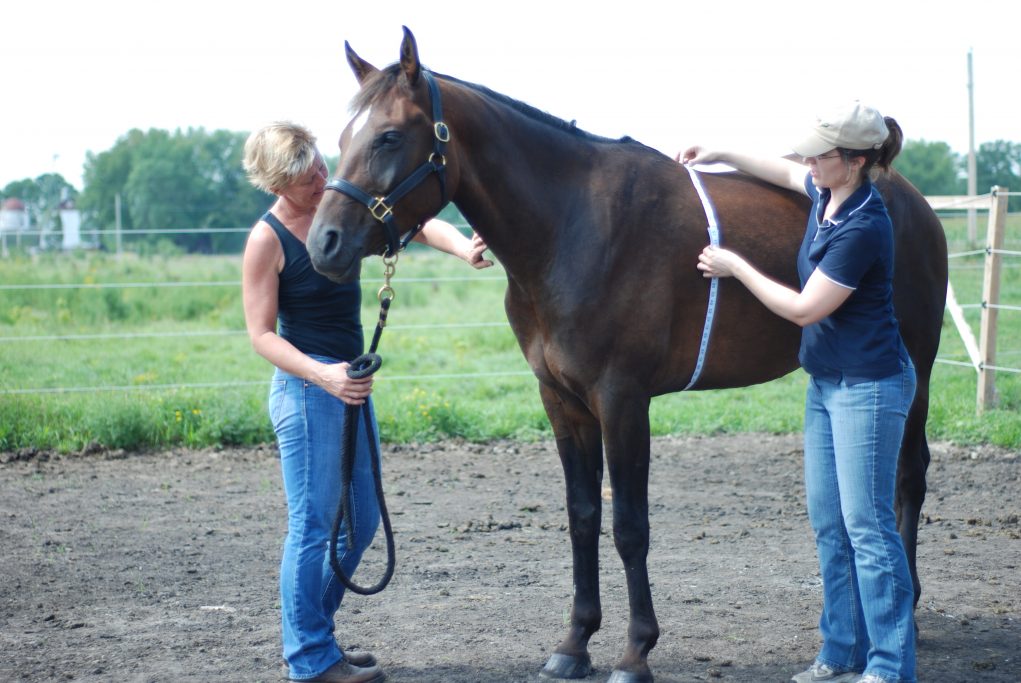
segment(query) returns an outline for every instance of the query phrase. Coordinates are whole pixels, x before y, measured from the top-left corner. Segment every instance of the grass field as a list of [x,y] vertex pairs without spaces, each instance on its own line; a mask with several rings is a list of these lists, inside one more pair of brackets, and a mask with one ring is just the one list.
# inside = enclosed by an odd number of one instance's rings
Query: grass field
[[[264,406],[271,367],[253,352],[246,337],[240,300],[240,256],[145,257],[79,253],[15,256],[0,262],[3,274],[0,296],[0,450],[35,448],[74,452],[90,444],[129,449],[182,445],[251,444],[273,440]],[[450,437],[483,440],[505,437],[534,438],[550,433],[535,384],[504,318],[502,301],[505,283],[499,268],[475,272],[453,259],[422,249],[402,255],[394,285],[397,295],[380,349],[385,361],[374,393],[383,440],[400,442]],[[744,389],[677,394],[654,399],[651,416],[653,433],[792,432],[800,430],[805,376],[800,370],[775,382]],[[1021,375],[998,373],[999,407],[978,416],[975,409],[976,372],[967,368],[938,364],[934,374],[929,427],[930,438],[1021,447]],[[952,260],[951,280],[961,304],[980,301],[982,257]],[[1021,367],[1021,312],[1001,311],[998,365]],[[363,319],[368,337],[375,322],[381,263],[372,259],[365,263]],[[1021,305],[1021,259],[1007,257],[1001,288],[1002,302]],[[966,361],[963,345],[947,315],[939,356]],[[946,220],[952,252],[965,250],[963,220]],[[1021,220],[1014,215],[1009,222],[1007,249],[1021,249]],[[977,335],[979,310],[967,309],[967,316]]]

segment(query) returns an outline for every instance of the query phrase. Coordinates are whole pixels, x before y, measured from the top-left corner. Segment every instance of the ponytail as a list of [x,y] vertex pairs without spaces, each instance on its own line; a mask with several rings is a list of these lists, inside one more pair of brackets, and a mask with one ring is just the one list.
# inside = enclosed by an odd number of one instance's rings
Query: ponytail
[[893,161],[901,151],[903,140],[903,131],[897,122],[891,117],[884,117],[884,122],[888,130],[887,137],[879,149],[858,150],[843,148],[838,148],[846,160],[856,157],[862,157],[864,162],[861,172],[863,178],[869,177],[873,172],[874,168],[878,167],[878,172],[884,174],[889,172]]
[[878,157],[874,163],[885,172],[889,171],[892,163],[895,158],[901,151],[903,140],[903,131],[897,122],[891,117],[884,117],[884,121],[889,131],[889,134],[879,151]]

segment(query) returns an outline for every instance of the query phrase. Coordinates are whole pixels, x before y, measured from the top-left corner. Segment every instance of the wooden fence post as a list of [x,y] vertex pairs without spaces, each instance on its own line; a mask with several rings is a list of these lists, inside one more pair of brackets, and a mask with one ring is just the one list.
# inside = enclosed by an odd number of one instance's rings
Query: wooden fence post
[[999,252],[1002,248],[1004,238],[1007,206],[1009,198],[1007,188],[995,186],[991,190],[992,203],[989,211],[986,254],[984,268],[979,347],[981,365],[978,376],[977,393],[977,411],[981,412],[993,406],[996,400],[995,383],[995,371],[987,368],[995,366],[997,318],[1000,286],[1000,276],[1002,257]]

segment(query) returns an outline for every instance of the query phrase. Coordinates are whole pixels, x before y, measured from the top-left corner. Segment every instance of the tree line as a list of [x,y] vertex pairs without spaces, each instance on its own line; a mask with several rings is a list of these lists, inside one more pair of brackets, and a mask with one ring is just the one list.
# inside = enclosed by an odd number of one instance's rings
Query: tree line
[[[88,154],[83,171],[83,187],[80,192],[55,172],[11,182],[0,193],[0,199],[15,197],[24,202],[36,220],[57,224],[57,208],[63,199],[74,199],[82,214],[82,229],[112,230],[118,219],[116,197],[120,197],[119,223],[126,238],[139,230],[200,230],[176,234],[140,234],[125,245],[134,250],[166,248],[192,253],[236,253],[242,248],[246,233],[204,232],[200,229],[249,227],[272,202],[272,197],[249,185],[242,167],[243,146],[248,133],[191,128],[172,132],[160,129],[132,130],[119,138],[110,150]],[[893,165],[925,195],[962,195],[966,193],[966,157],[954,152],[947,143],[908,139]],[[976,152],[977,189],[981,195],[995,185],[1021,191],[1021,143],[999,140],[982,144]],[[114,236],[102,235],[101,246],[111,249]],[[1021,198],[1013,197],[1009,205],[1012,211],[1021,210]],[[443,215],[458,216],[452,206]],[[327,159],[333,169],[337,159]]]

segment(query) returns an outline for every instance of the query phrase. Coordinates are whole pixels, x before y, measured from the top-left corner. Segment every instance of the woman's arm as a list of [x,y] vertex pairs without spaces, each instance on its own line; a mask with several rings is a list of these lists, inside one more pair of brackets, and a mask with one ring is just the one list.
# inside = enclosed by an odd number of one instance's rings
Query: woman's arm
[[808,169],[803,165],[792,160],[780,157],[758,157],[731,151],[709,150],[697,145],[689,148],[678,154],[675,159],[686,165],[717,163],[723,163],[778,186],[805,194],[805,179]]
[[346,375],[348,363],[326,364],[309,357],[276,333],[276,320],[278,311],[279,273],[283,264],[283,255],[279,240],[268,225],[260,223],[253,228],[245,248],[242,267],[243,306],[247,330],[254,350],[275,366],[288,373],[315,383],[347,404],[358,405],[363,404],[372,391],[372,379],[353,380]]
[[773,280],[757,270],[741,257],[728,250],[711,246],[705,248],[699,257],[698,269],[702,271],[705,277],[722,277],[733,276],[748,288],[750,292],[774,313],[802,327],[818,322],[832,313],[844,303],[853,291],[828,279],[817,269],[812,273],[803,290],[799,292]]
[[441,251],[459,257],[475,268],[480,269],[492,266],[493,262],[482,257],[488,247],[482,239],[474,232],[471,238],[465,237],[461,232],[448,222],[435,218],[427,222],[415,240]]

